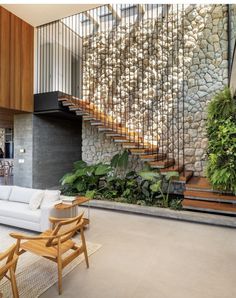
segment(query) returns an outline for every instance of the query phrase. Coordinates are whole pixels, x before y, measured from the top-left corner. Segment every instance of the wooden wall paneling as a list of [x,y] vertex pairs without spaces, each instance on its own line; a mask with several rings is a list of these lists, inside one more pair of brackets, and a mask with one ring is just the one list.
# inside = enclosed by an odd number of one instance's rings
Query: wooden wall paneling
[[9,85],[10,77],[10,13],[6,10],[1,7],[0,8],[0,106],[5,107],[9,107],[10,103],[10,83]]
[[28,111],[33,111],[33,82],[34,84],[33,77],[33,65],[34,61],[33,56],[34,51],[33,47],[34,37],[34,32],[33,27],[28,24],[24,22],[22,22],[22,38],[21,43],[22,47],[21,52],[21,86],[22,90],[21,95],[21,110]]
[[12,14],[11,15],[11,19],[10,50],[10,108],[20,110],[21,108],[21,50],[22,28],[22,20]]
[[18,111],[33,112],[33,86],[34,82],[33,80],[34,48],[34,28],[16,16],[0,6],[0,107]]

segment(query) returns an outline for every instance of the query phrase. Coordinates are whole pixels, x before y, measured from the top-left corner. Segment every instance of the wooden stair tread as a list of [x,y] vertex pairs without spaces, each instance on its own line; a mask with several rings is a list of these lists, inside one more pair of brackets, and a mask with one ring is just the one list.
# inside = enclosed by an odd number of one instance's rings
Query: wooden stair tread
[[75,115],[88,116],[94,116],[92,114],[84,110],[80,110],[76,109],[78,110],[72,109],[69,110],[71,111],[73,111],[77,114]]
[[99,127],[96,127],[99,129],[97,130],[105,133],[108,132],[113,132],[113,129],[112,128],[108,128],[103,126]]
[[121,145],[123,145],[123,147],[130,146],[135,146],[137,148],[138,147],[142,147],[143,149],[144,145],[143,143],[133,142],[125,142]]
[[179,172],[179,173],[183,171],[183,165],[173,165],[171,166],[160,170],[162,173],[174,171]]
[[109,121],[105,121],[97,117],[95,116],[97,115],[93,115],[96,119],[97,120],[92,120],[90,121],[91,125],[94,125],[94,123],[99,123],[100,126],[111,127],[115,129],[124,129],[121,125],[121,123],[116,123]]
[[166,158],[166,154],[157,153],[155,154],[149,154],[141,155],[140,158],[142,160],[147,160],[145,161],[151,160],[155,161],[162,160]]
[[93,126],[101,126],[102,125],[101,121],[97,120],[94,120],[90,121],[90,124]]
[[91,121],[91,120],[95,121],[96,119],[92,116],[91,116],[87,115],[89,116],[84,116],[83,119],[85,121]]
[[189,181],[187,185],[186,184],[186,189],[203,189],[212,190],[212,187],[207,178],[201,177],[192,177]]
[[217,202],[213,202],[201,201],[184,199],[182,202],[182,204],[183,208],[188,209],[201,210],[202,212],[205,208],[205,211],[213,211],[223,213],[227,213],[236,214],[236,205],[232,204],[222,203]]
[[123,136],[119,133],[111,131],[107,132],[104,132],[107,137],[121,137]]
[[133,154],[141,155],[145,155],[149,153],[153,154],[157,154],[159,150],[159,148],[157,147],[153,147],[152,145],[152,148],[146,148],[146,149],[144,148],[130,149],[130,152]]
[[116,142],[122,142],[120,143],[125,142],[143,142],[143,138],[139,138],[132,136],[113,136],[112,139]]
[[108,133],[112,132],[121,134],[121,136],[126,136],[126,138],[129,138],[129,136],[139,138],[141,139],[143,137],[139,137],[137,133],[130,131],[127,128],[121,127],[120,123],[119,125],[113,123],[107,124],[109,123],[104,124],[102,123],[97,127],[99,131],[100,130],[102,129],[106,134],[106,128]]
[[236,196],[224,194],[222,194],[214,192],[195,191],[193,191],[195,190],[187,190],[184,192],[184,196],[187,198],[195,198],[201,200],[202,197],[202,200],[206,200],[222,201],[235,202],[236,204]]
[[166,159],[164,160],[151,162],[149,163],[151,167],[156,168],[166,168],[171,166],[174,165],[175,161],[174,159]]

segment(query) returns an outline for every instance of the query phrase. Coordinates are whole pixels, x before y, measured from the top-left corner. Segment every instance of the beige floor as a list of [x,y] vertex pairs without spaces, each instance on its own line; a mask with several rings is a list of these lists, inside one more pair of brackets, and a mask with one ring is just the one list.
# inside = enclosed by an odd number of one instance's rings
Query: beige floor
[[[98,210],[91,210],[92,220],[90,229],[86,233],[87,240],[102,244],[102,248],[90,258],[90,268],[86,269],[83,263],[63,279],[63,293],[61,297],[102,298],[204,298],[236,298],[236,230],[232,229],[203,225],[121,213]],[[58,297],[56,286],[52,286],[42,297]]]

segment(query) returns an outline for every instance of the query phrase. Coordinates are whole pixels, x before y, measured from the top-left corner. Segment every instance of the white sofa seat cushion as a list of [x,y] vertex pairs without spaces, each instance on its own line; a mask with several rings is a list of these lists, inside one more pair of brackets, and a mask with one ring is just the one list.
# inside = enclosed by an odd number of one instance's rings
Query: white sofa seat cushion
[[0,200],[8,200],[10,196],[12,190],[12,186],[6,186],[0,185]]
[[5,201],[1,200],[0,203],[0,216],[8,217],[22,220],[31,222],[40,223],[41,211],[40,209],[34,210],[34,211],[29,209],[29,205],[27,204],[17,202],[9,201]]
[[29,204],[30,200],[36,192],[37,193],[38,193],[42,191],[42,190],[33,189],[29,188],[19,187],[17,186],[13,186],[12,189],[9,199],[9,201],[11,201],[25,203]]

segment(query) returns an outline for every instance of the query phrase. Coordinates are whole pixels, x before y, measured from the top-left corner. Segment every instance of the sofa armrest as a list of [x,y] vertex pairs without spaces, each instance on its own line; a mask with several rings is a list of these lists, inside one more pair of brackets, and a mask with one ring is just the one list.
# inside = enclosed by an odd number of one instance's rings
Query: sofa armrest
[[62,201],[59,200],[57,201],[49,202],[41,207],[41,214],[40,223],[41,231],[44,231],[51,228],[51,224],[49,220],[49,217],[57,217],[58,213],[58,212],[54,206]]

